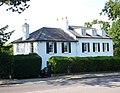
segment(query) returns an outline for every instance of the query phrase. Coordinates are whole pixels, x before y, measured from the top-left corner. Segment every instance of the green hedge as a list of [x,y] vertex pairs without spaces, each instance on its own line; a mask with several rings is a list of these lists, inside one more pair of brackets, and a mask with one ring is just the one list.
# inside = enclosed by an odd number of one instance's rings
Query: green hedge
[[66,57],[62,57],[56,56],[55,57],[51,57],[49,60],[49,61],[52,65],[52,72],[56,74],[59,73],[65,73],[69,72],[74,73],[89,72],[94,72],[109,71],[120,71],[120,58],[118,57],[68,57],[70,58]]
[[56,56],[52,57],[49,59],[49,61],[51,64],[51,68],[52,72],[57,74],[58,73],[67,73],[68,64],[69,62],[68,57]]
[[12,56],[5,52],[0,52],[0,78],[2,79],[9,78],[10,73],[11,71],[11,69],[10,66],[11,68]]
[[36,54],[30,54],[28,55],[18,55],[14,56],[14,60],[12,68],[13,68],[13,73],[12,71],[13,75],[12,73],[13,78],[21,79],[24,78],[34,78],[39,76],[41,68],[41,64],[42,60],[41,57],[40,57]]

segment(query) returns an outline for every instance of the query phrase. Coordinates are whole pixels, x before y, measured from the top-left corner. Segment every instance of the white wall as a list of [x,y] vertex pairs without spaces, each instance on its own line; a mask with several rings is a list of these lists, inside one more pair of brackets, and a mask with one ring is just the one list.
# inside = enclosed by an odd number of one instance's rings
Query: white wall
[[38,42],[38,53],[42,58],[42,69],[47,66],[47,62],[50,57],[55,56],[68,56],[68,57],[72,56],[76,56],[76,43],[74,42],[71,43],[71,53],[62,53],[62,47],[61,42],[57,42],[57,53],[53,53],[47,54],[46,51],[46,42]]
[[[83,57],[92,56],[113,56],[113,44],[112,39],[99,39],[85,38],[80,38],[78,44],[77,45],[77,49],[78,53],[77,51],[77,56]],[[90,43],[90,52],[82,53],[82,43],[86,43],[84,42],[89,43]],[[100,52],[93,52],[93,43],[100,43]],[[103,52],[102,49],[102,43],[109,43],[109,50],[110,48],[109,52],[105,51],[107,52]]]

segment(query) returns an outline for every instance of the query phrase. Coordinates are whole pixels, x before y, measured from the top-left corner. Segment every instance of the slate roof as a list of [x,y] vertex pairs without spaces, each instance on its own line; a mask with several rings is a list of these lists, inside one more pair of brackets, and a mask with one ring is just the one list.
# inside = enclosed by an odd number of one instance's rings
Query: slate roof
[[101,36],[97,34],[96,36],[93,36],[87,33],[85,34],[87,35],[83,36],[77,33],[74,29],[84,28],[85,29],[90,30],[88,29],[93,29],[95,28],[91,28],[82,26],[69,26],[70,31],[69,29],[69,31],[78,38],[90,38],[103,39],[113,39],[111,37],[107,35],[105,36]]
[[19,39],[12,42],[13,43],[18,43],[27,42],[42,41],[57,41],[61,42],[59,41],[66,42],[75,42],[77,41],[62,30],[63,29],[57,28],[52,28],[44,27],[40,29],[39,29],[36,31],[30,34],[28,39],[24,40],[22,40],[22,38]]

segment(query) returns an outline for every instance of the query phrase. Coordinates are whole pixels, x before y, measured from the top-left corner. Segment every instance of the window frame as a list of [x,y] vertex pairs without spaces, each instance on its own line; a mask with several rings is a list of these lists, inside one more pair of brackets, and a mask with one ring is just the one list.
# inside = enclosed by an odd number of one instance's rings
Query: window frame
[[109,52],[110,48],[109,50],[109,43],[102,43],[103,51],[104,52]]
[[93,52],[100,52],[100,43],[98,43],[94,42],[93,45]]
[[71,42],[62,42],[62,53],[71,53]]
[[82,53],[90,52],[90,43],[86,42],[83,42],[82,45]]
[[46,42],[46,53],[49,54],[57,53],[57,42]]

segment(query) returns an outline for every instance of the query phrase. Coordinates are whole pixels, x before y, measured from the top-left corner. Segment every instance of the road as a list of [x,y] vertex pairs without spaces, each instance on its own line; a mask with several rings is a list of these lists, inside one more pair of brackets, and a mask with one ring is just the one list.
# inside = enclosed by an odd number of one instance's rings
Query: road
[[27,82],[23,84],[4,85],[1,85],[0,88],[0,93],[120,93],[120,76],[114,76],[110,77],[106,77],[96,78],[82,79],[68,80],[64,79],[43,81],[31,82]]

